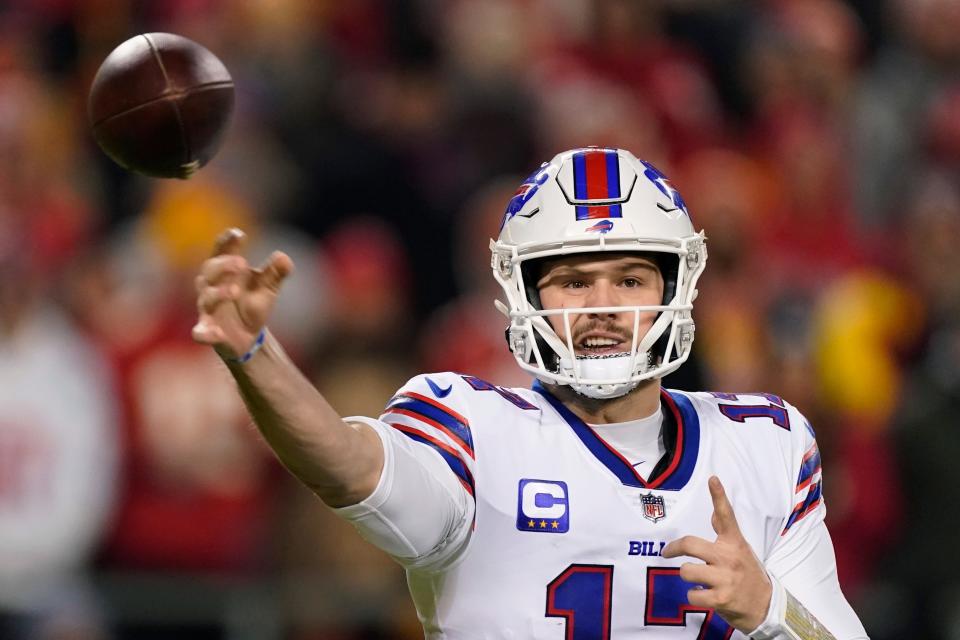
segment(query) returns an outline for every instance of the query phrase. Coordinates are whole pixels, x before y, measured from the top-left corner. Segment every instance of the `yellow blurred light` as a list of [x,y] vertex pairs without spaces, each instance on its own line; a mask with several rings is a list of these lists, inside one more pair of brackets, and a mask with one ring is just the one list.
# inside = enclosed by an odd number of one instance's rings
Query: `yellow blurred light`
[[175,269],[195,269],[209,254],[214,240],[220,232],[229,227],[240,227],[250,236],[254,235],[253,212],[243,199],[224,185],[201,175],[186,181],[164,181],[156,191],[146,210],[145,229],[148,236],[159,249],[169,265]]

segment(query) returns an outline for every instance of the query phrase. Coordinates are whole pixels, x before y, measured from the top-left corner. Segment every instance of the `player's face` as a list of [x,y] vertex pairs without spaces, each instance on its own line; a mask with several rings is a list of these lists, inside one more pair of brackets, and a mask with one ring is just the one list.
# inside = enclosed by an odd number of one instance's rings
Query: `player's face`
[[[664,288],[663,278],[656,264],[650,259],[634,254],[613,254],[601,256],[594,254],[582,254],[552,260],[547,263],[537,284],[544,310],[583,307],[607,307],[661,305]],[[632,310],[622,313],[597,313],[571,314],[569,325],[575,351],[577,356],[602,355],[630,351],[632,343],[635,315]],[[656,319],[657,311],[640,313],[638,339],[642,337]],[[554,330],[562,340],[566,340],[566,326],[561,315],[548,317]]]

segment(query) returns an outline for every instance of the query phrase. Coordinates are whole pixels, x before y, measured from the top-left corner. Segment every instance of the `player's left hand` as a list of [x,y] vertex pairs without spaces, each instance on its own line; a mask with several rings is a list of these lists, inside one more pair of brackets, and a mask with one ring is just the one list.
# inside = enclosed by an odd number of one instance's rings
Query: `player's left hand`
[[733,509],[718,478],[714,475],[708,482],[714,508],[711,523],[718,536],[714,543],[696,536],[685,536],[669,543],[662,551],[662,556],[666,558],[685,556],[701,559],[706,564],[687,562],[680,566],[680,577],[685,581],[702,585],[687,592],[689,603],[694,606],[712,608],[733,627],[744,633],[753,632],[764,620],[771,600],[772,586],[762,564],[740,531]]

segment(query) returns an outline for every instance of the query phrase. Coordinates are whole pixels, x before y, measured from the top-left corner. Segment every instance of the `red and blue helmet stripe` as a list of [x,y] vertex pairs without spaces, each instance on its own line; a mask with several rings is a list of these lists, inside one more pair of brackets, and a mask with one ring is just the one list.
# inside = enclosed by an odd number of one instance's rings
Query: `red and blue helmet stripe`
[[[598,149],[591,149],[576,153],[573,157],[574,185],[574,200],[579,201],[595,201],[600,202],[621,199],[621,189],[618,153],[614,150]],[[605,218],[622,218],[622,206],[618,204],[579,204],[575,207],[577,220],[583,220]]]

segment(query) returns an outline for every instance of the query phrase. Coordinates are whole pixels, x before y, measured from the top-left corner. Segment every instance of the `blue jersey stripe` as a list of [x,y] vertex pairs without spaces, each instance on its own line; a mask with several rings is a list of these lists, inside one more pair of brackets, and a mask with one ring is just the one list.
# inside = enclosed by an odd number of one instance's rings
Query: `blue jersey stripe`
[[821,465],[821,459],[819,451],[814,444],[814,453],[807,458],[801,466],[798,477],[797,484],[798,486],[810,479]]
[[818,482],[811,486],[809,491],[804,501],[795,507],[788,520],[781,535],[785,534],[795,523],[807,515],[809,511],[820,499],[822,495],[822,485]]
[[653,488],[667,490],[680,490],[686,485],[692,475],[697,460],[700,442],[698,417],[690,401],[682,394],[662,392],[663,399],[669,408],[674,409],[677,420],[677,435],[678,451],[673,454],[679,457],[664,474],[648,483],[636,473],[635,469],[605,442],[585,423],[545,389],[540,382],[536,381],[533,386],[534,390],[543,395],[569,426],[583,443],[585,447],[625,485],[640,488]]
[[541,386],[538,380],[534,384],[534,389],[542,394],[568,424],[591,453],[602,463],[625,485],[642,488],[646,486],[642,478],[638,476],[634,468],[613,452],[605,442],[587,425]]
[[[667,406],[677,411],[678,446],[681,450],[679,462],[667,476],[653,480],[658,484],[657,488],[667,490],[681,490],[690,479],[696,466],[700,447],[700,430],[699,417],[690,400],[684,394],[674,391],[663,390],[661,394]],[[680,442],[682,436],[682,447]]]
[[409,438],[415,441],[426,445],[438,452],[451,469],[469,488],[470,495],[475,495],[475,485],[473,477],[463,460],[447,451],[423,435],[406,430],[400,429],[396,429]]
[[401,394],[393,398],[387,406],[386,411],[388,412],[392,409],[404,409],[436,423],[447,429],[454,438],[461,441],[469,451],[473,451],[472,433],[469,426],[453,415],[437,406],[424,401]]

